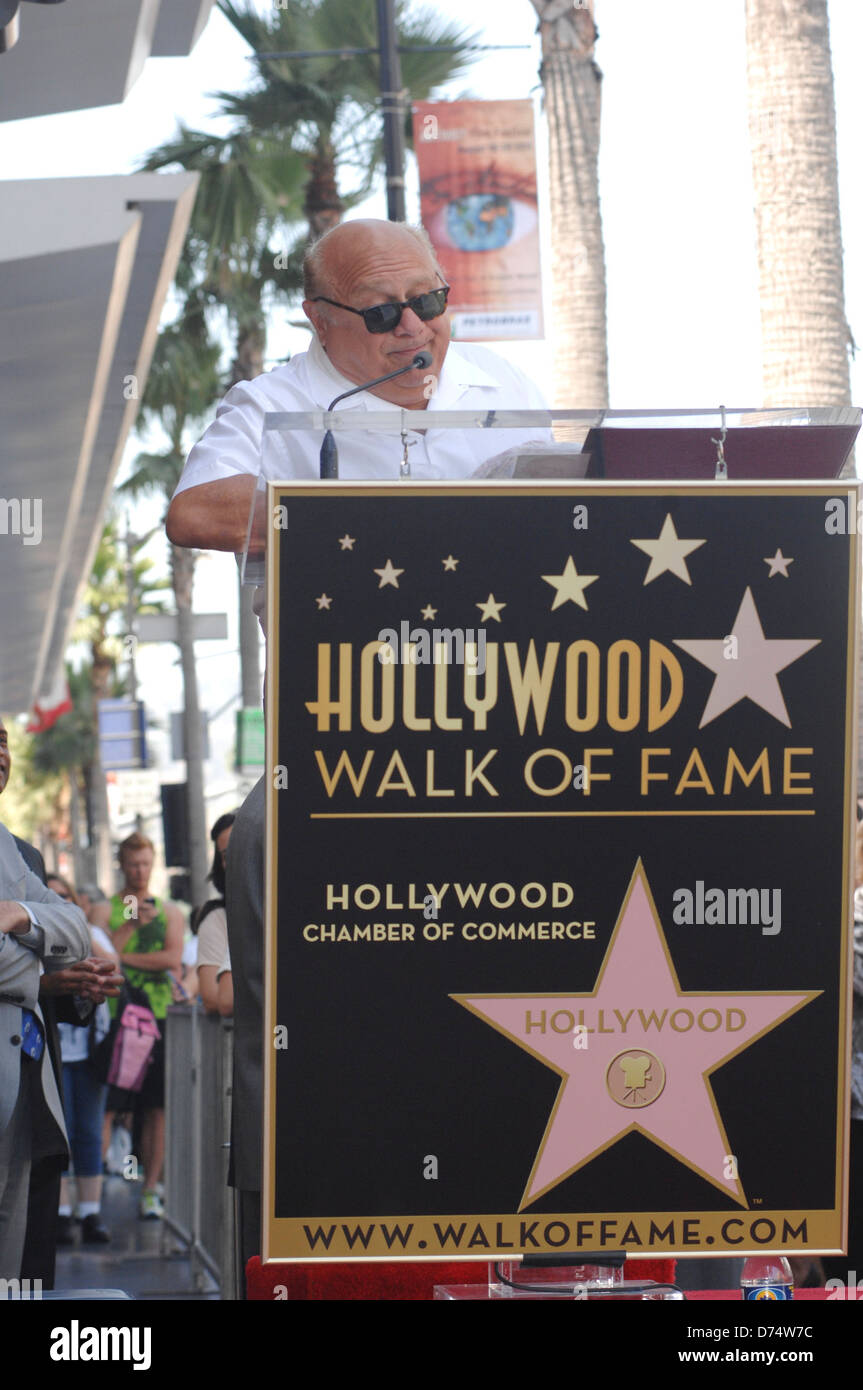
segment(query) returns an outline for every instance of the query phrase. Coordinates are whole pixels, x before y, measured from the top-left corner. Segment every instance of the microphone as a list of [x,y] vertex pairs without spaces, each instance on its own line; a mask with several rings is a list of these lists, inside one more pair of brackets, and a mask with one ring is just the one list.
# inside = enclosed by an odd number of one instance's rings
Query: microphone
[[[390,380],[412,370],[428,368],[432,363],[432,354],[426,350],[421,350],[416,353],[411,362],[401,368],[353,388],[339,395],[331,401],[327,411],[332,411],[335,405],[344,399]],[[338,479],[338,451],[332,430],[327,429],[322,444],[320,454],[320,479]]]

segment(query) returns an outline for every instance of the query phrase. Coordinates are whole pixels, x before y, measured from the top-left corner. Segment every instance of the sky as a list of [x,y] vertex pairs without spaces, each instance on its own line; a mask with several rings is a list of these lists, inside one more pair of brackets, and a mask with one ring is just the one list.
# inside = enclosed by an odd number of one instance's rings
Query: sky
[[[758,406],[761,392],[755,234],[747,129],[744,0],[596,0],[597,60],[603,72],[600,183],[607,270],[610,391],[612,407]],[[174,135],[178,118],[194,127],[213,129],[214,91],[240,89],[251,73],[244,44],[216,11],[190,57],[150,60],[123,105],[3,125],[3,178],[46,177],[132,172],[150,149]],[[863,104],[858,58],[863,49],[862,0],[829,0],[836,106],[847,317],[857,339],[863,343],[863,187],[859,175]],[[540,186],[548,179],[538,74],[539,52],[535,10],[528,0],[435,0],[434,12],[476,30],[481,44],[525,46],[482,53],[473,68],[440,96],[494,99],[532,95],[537,107]],[[180,683],[172,651],[146,650],[141,661],[142,693],[159,710],[180,706]],[[223,705],[236,668],[235,640],[200,645],[199,669],[207,708]],[[221,555],[200,561],[198,591],[209,608],[233,605],[234,561]],[[548,344],[494,345],[540,381],[551,378]],[[267,350],[274,357],[304,348],[306,335],[287,326],[297,310],[281,310],[274,316]],[[210,779],[230,795],[231,779],[223,775],[225,739],[232,729],[230,710],[218,724]],[[539,204],[545,242],[546,322],[555,290],[549,279],[547,204]],[[852,401],[863,401],[863,352],[852,366]],[[356,215],[386,216],[382,188]],[[418,217],[418,183],[409,171],[408,216]]]

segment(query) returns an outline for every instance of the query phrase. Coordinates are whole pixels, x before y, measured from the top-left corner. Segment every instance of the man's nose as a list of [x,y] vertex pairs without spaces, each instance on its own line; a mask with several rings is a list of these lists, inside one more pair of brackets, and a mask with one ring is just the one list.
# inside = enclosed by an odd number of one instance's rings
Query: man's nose
[[400,336],[418,337],[422,333],[423,322],[410,307],[403,307],[400,322],[393,331]]

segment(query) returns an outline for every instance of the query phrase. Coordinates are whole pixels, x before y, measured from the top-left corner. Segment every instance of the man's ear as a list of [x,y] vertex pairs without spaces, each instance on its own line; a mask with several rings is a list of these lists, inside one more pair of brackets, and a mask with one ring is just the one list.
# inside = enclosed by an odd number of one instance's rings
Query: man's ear
[[311,323],[318,336],[322,346],[324,346],[326,317],[321,306],[309,300],[304,300],[302,304],[303,311]]

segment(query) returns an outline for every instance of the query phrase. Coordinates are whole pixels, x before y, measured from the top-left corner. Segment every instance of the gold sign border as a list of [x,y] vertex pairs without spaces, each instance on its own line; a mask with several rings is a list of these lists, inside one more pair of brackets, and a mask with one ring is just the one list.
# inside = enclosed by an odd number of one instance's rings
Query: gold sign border
[[[846,885],[841,928],[843,949],[840,985],[840,1051],[836,1120],[836,1186],[841,1194],[838,1207],[828,1211],[778,1212],[749,1208],[750,1221],[807,1222],[807,1242],[784,1247],[719,1244],[722,1222],[745,1218],[739,1207],[735,1212],[544,1214],[538,1218],[510,1213],[494,1216],[275,1218],[275,1104],[274,1029],[276,1025],[277,889],[277,798],[273,772],[276,762],[279,685],[278,661],[267,662],[266,693],[267,804],[266,809],[264,1102],[262,1221],[262,1262],[409,1260],[415,1261],[510,1258],[521,1252],[508,1245],[472,1253],[450,1248],[437,1254],[427,1253],[436,1223],[478,1223],[483,1227],[537,1220],[544,1226],[557,1220],[577,1229],[577,1222],[638,1221],[660,1224],[699,1221],[700,1246],[626,1247],[633,1258],[748,1255],[775,1248],[833,1254],[846,1253],[849,1199],[849,1142],[851,1039],[850,1021],[853,985],[853,938],[849,928],[854,887],[851,829],[856,823],[857,713],[855,695],[859,659],[860,605],[860,547],[856,526],[848,536],[850,547],[848,611],[843,842],[843,875]],[[502,489],[521,496],[664,496],[670,499],[695,496],[786,497],[844,497],[856,520],[861,485],[855,479],[836,479],[831,482],[691,482],[672,484],[575,480],[565,483],[538,480],[474,481],[322,482],[267,482],[267,516],[272,519],[279,500],[294,497],[322,498],[432,496],[453,498],[500,495]],[[414,1225],[416,1249],[395,1251],[381,1234],[373,1236],[364,1254],[341,1250],[300,1250],[304,1226],[332,1225],[339,1231],[343,1225],[366,1227]],[[279,568],[284,531],[270,524],[267,543],[268,643],[279,650],[280,618]]]

